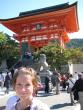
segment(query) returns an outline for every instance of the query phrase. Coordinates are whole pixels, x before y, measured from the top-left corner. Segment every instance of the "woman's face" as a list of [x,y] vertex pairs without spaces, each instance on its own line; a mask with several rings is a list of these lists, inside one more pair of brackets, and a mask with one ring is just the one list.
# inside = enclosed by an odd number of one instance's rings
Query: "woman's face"
[[25,100],[23,99],[28,99],[33,96],[33,88],[32,77],[30,75],[26,75],[25,73],[25,75],[21,74],[17,77],[15,88],[16,93],[19,97],[20,99]]

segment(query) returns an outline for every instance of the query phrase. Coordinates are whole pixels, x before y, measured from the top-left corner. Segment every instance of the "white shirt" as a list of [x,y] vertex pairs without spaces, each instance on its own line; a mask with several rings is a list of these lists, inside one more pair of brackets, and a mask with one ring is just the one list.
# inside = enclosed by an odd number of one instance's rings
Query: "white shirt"
[[[34,97],[32,102],[30,110],[50,110],[50,108],[45,104],[36,98]],[[9,98],[7,102],[6,109],[4,110],[15,110],[15,106],[17,102],[17,101],[19,98],[17,96],[13,96]]]
[[73,78],[69,78],[67,82],[69,83],[69,88],[72,88],[74,85],[76,80]]
[[3,82],[4,81],[4,77],[1,73],[0,75],[0,82]]

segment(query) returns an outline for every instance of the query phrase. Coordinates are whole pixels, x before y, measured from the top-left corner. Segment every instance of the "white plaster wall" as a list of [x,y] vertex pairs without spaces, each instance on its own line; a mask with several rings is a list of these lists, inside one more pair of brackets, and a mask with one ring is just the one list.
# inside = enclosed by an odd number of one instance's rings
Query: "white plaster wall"
[[69,70],[70,74],[73,74],[83,72],[83,64],[69,64]]

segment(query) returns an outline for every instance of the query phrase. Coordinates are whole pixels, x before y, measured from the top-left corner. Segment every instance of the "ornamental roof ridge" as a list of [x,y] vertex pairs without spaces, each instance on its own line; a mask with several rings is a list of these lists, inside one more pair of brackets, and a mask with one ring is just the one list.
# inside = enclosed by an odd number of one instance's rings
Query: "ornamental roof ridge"
[[68,1],[67,3],[56,5],[43,8],[32,10],[24,12],[20,12],[19,16],[25,16],[30,15],[28,16],[35,14],[33,15],[38,14],[47,12],[56,11],[62,9],[64,9],[68,7],[69,5]]
[[76,10],[77,8],[77,1],[75,2],[74,3],[70,5],[69,2],[57,5],[47,7],[33,10],[24,12],[20,12],[19,15],[19,16],[12,18],[4,19],[0,19],[0,21],[4,21],[17,19],[25,17],[32,16],[40,14],[47,13],[60,10],[66,9],[73,6],[76,6]]
[[68,8],[75,5],[77,6],[77,2],[74,3],[70,5],[68,1],[67,3],[65,3],[57,5],[47,7],[33,10],[28,11],[24,12],[20,12],[19,17],[24,16],[30,16],[38,14],[45,13],[49,12],[56,11]]

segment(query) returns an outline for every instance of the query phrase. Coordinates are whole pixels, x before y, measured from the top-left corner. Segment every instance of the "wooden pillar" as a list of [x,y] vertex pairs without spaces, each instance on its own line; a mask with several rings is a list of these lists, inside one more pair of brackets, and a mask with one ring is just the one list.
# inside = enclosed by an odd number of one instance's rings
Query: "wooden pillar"
[[21,51],[22,47],[22,40],[20,38],[19,44],[20,52],[20,56],[22,60],[22,55]]
[[65,44],[63,38],[63,36],[60,36],[59,38],[60,42],[60,46],[64,48],[65,48]]
[[30,53],[31,49],[30,51],[31,42],[31,38],[32,37],[28,36],[28,43],[27,41],[28,45],[28,50]]
[[58,37],[60,44],[61,47],[65,48],[65,44],[63,38],[61,31],[59,34],[59,39]]

